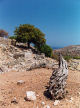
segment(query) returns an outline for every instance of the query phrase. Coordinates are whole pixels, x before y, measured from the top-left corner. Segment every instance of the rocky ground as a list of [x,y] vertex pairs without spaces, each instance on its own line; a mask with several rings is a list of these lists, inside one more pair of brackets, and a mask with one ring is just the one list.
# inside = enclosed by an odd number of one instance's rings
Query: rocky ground
[[[57,104],[59,105],[54,106],[54,102],[53,100],[49,100],[45,95],[44,97],[44,91],[46,91],[46,86],[48,85],[49,79],[52,73],[52,70],[50,69],[46,69],[42,68],[40,69],[36,69],[29,71],[25,71],[21,72],[23,71],[17,72],[19,71],[13,71],[5,73],[0,74],[0,108],[49,108],[47,107],[43,107],[42,102],[46,103],[45,104],[45,105],[49,105],[50,107],[51,108],[80,108],[80,72],[78,71],[73,71],[69,70],[69,74],[67,82],[67,88],[68,92],[65,98],[65,99],[59,101],[61,102]],[[24,97],[26,96],[26,91],[34,91],[36,93],[36,97],[37,97],[36,101],[25,101]],[[16,83],[20,80],[22,80],[26,83],[24,83],[20,85],[19,85]],[[18,103],[11,103],[11,102],[15,97]]]
[[[46,88],[50,79],[52,73],[54,69],[58,67],[58,63],[57,61],[50,58],[45,57],[45,55],[44,54],[40,54],[40,55],[33,51],[35,50],[32,49],[26,50],[25,47],[15,46],[11,45],[11,40],[5,40],[0,38],[0,108],[80,108],[80,70],[80,61],[73,60],[68,64],[69,68],[69,74],[67,82],[67,93],[66,97],[62,100],[56,100],[54,103],[54,101],[49,99],[45,96]],[[36,98],[38,98],[34,101],[26,101],[25,99],[26,95],[26,91],[32,91],[36,93]]]
[[37,54],[34,50],[33,52],[33,48],[31,49],[27,49],[27,47],[16,45],[18,46],[14,46],[8,43],[6,45],[5,41],[3,44],[3,41],[0,40],[0,72],[7,72],[13,70],[19,71],[20,70],[24,71],[25,70],[30,70],[36,68],[44,67],[49,68],[54,68],[54,66],[58,64],[57,63],[55,60],[45,57],[45,55],[43,54]]
[[69,69],[73,70],[77,70],[80,71],[80,59],[71,59],[68,64]]

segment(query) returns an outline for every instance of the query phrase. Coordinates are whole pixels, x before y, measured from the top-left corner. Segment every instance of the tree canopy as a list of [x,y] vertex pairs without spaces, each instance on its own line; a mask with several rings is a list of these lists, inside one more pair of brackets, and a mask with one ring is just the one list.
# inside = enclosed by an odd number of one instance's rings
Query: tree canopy
[[28,24],[25,24],[21,25],[15,29],[17,30],[14,31],[14,33],[16,37],[16,41],[18,42],[27,43],[28,45],[28,47],[30,47],[30,43],[32,43],[39,48],[40,46],[46,42],[45,38],[45,34],[43,33],[37,28],[33,25]]
[[25,43],[29,44],[28,45],[28,49],[29,48],[31,43],[33,43],[35,47],[35,49],[36,47],[38,51],[45,54],[45,56],[50,57],[52,57],[52,48],[46,44],[45,34],[39,29],[34,26],[35,25],[25,24],[21,24],[20,26],[16,28],[14,32],[14,36],[9,38],[14,39],[18,42]]

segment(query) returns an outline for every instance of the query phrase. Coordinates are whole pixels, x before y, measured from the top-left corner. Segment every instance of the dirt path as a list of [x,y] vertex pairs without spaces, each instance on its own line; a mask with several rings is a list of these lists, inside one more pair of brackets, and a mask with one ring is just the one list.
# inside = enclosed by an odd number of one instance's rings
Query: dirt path
[[[65,99],[61,100],[59,105],[57,106],[53,106],[53,104],[54,102],[46,98],[43,94],[46,89],[47,84],[52,73],[52,70],[42,69],[38,69],[34,70],[25,72],[16,72],[14,71],[6,73],[0,74],[0,108],[37,108],[38,105],[38,108],[43,108],[41,104],[42,101],[43,103],[43,101],[52,108],[80,108],[79,101],[80,103],[80,98],[79,94],[80,90],[80,72],[76,71],[69,71],[68,83],[67,87],[68,93]],[[36,102],[29,102],[24,100],[25,95],[26,91],[35,91],[37,95],[37,99]],[[17,81],[20,80],[24,80],[25,82],[25,84],[21,85],[17,85]],[[18,104],[15,104],[11,103],[11,101],[15,96],[18,102]],[[73,99],[73,101],[70,100],[71,96]]]

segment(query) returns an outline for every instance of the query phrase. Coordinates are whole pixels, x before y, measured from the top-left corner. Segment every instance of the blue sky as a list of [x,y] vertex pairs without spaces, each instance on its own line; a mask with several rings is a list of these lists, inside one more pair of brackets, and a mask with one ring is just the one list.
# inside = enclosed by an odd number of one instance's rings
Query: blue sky
[[13,31],[16,29],[14,28],[20,25],[18,24],[24,24],[26,23],[36,25],[34,26],[40,28],[43,33],[44,31],[47,40],[47,44],[54,47],[62,47],[70,45],[76,45],[80,44],[80,0],[0,0],[0,29],[3,29],[9,32],[10,35],[13,35]]

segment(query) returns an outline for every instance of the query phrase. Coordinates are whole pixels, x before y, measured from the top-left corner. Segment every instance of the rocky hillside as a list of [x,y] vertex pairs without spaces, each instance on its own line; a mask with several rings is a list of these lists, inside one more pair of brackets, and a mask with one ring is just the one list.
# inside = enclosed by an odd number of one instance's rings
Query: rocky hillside
[[18,70],[22,71],[20,70],[24,71],[25,70],[30,70],[34,68],[46,67],[47,68],[53,68],[56,64],[57,62],[55,60],[45,57],[45,55],[43,54],[38,54],[33,51],[34,50],[28,49],[23,46],[23,48],[19,46],[14,46],[10,43],[12,43],[11,40],[7,39],[0,38],[0,72],[6,72],[11,70],[15,70],[20,71]]
[[76,57],[80,57],[80,45],[74,45],[70,46],[59,49],[53,51],[54,54],[58,54],[61,53],[63,55],[68,55],[73,57],[78,56]]

